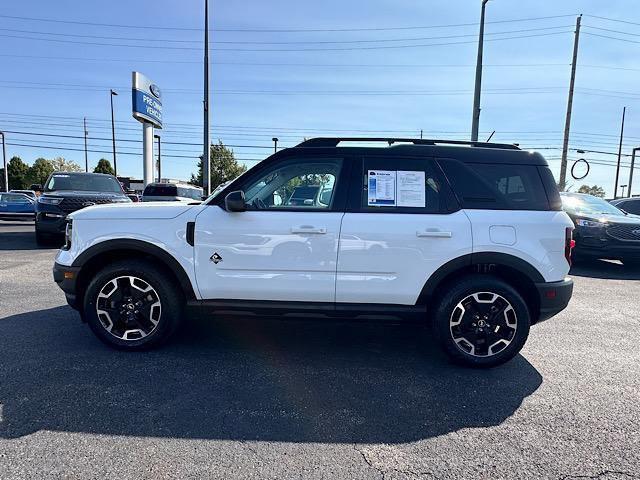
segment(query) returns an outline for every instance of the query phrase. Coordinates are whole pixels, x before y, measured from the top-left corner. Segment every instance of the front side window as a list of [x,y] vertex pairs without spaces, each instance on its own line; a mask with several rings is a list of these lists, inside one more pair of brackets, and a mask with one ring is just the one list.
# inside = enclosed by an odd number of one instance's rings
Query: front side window
[[244,189],[246,203],[249,209],[259,210],[280,209],[309,209],[326,210],[331,209],[342,161],[338,159],[318,159],[303,161],[296,159],[290,159],[274,165],[256,179],[249,182]]

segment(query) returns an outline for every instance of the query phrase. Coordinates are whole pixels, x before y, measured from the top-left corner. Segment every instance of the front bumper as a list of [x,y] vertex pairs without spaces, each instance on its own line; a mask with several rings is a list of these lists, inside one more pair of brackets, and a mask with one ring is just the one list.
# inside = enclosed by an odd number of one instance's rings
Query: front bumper
[[62,289],[65,294],[67,302],[74,309],[79,310],[80,306],[77,294],[77,278],[81,267],[73,267],[54,263],[53,272],[53,278],[57,285]]
[[622,241],[608,235],[605,228],[598,229],[585,227],[577,227],[574,233],[574,237],[576,244],[573,250],[574,258],[598,258],[618,260],[626,258],[635,258],[640,259],[640,241]]
[[573,280],[566,277],[564,281],[540,283],[535,284],[538,294],[539,303],[540,307],[537,322],[541,322],[554,316],[566,308],[572,296],[573,290]]
[[36,223],[35,228],[41,233],[56,235],[64,235],[66,224],[66,216],[63,212],[39,211],[38,212],[35,219]]

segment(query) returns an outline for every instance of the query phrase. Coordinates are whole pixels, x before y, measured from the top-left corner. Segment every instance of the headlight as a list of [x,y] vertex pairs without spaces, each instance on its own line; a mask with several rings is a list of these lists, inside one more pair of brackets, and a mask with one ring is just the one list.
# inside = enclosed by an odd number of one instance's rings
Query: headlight
[[39,203],[46,204],[57,205],[61,203],[63,199],[61,198],[51,197],[45,196],[41,196],[37,199]]
[[583,227],[602,228],[606,226],[606,224],[604,223],[590,220],[582,219],[577,219],[576,222],[577,225]]
[[65,241],[64,248],[68,250],[71,246],[72,234],[72,220],[68,220],[65,227]]

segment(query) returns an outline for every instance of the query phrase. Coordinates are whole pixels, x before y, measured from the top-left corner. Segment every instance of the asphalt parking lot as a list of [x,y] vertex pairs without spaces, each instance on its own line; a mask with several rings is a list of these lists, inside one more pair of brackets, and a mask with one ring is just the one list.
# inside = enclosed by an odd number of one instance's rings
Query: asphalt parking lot
[[273,478],[407,479],[416,478],[584,478],[617,479],[640,478],[640,271],[632,272],[616,262],[598,262],[574,269],[575,293],[568,310],[533,329],[522,354],[506,365],[485,372],[451,366],[420,328],[405,326],[241,319],[191,320],[171,345],[157,351],[135,354],[112,351],[101,344],[68,305],[50,277],[55,250],[36,247],[31,223],[0,222],[0,478],[128,479]]

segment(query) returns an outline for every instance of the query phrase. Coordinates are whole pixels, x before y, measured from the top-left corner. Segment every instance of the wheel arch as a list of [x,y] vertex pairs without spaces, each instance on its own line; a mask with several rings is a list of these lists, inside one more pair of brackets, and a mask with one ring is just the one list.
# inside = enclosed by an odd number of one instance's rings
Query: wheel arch
[[95,273],[107,264],[120,260],[124,260],[132,258],[139,259],[147,259],[153,261],[155,265],[165,270],[176,282],[179,286],[186,300],[195,300],[196,296],[192,283],[183,266],[170,254],[165,250],[158,246],[142,240],[130,239],[114,239],[98,243],[81,253],[74,261],[72,266],[79,268],[76,286],[77,297],[83,299],[85,290]]
[[535,284],[545,281],[543,276],[533,265],[513,255],[495,252],[479,252],[458,257],[446,263],[433,273],[423,287],[416,304],[426,306],[428,311],[449,283],[453,282],[458,278],[475,274],[492,275],[508,283],[522,295],[530,309],[532,324],[538,319],[540,311],[540,300]]

